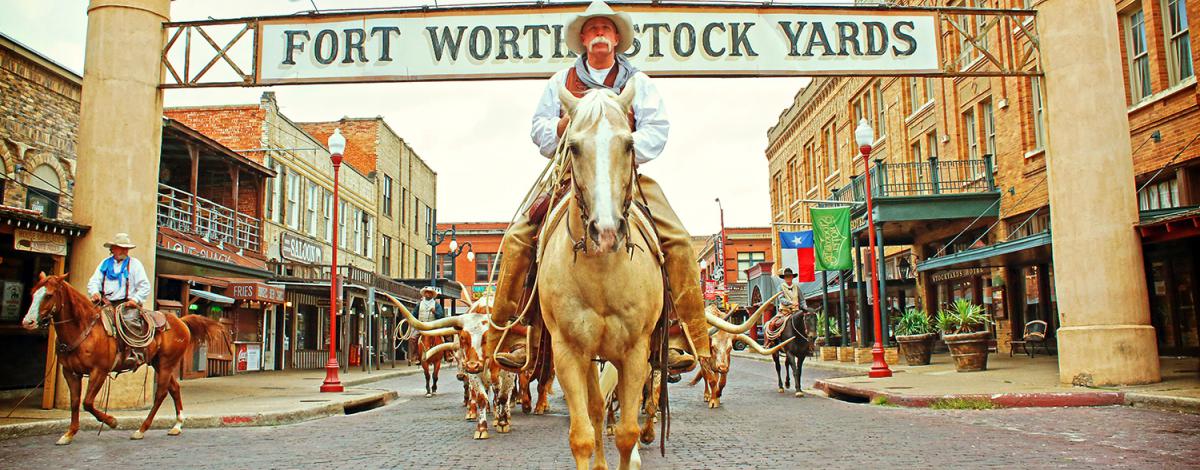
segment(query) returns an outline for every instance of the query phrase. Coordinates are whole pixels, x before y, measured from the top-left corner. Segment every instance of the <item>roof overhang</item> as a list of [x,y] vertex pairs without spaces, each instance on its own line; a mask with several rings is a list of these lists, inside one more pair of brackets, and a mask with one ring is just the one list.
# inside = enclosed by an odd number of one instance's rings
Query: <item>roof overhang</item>
[[1049,231],[1033,235],[978,248],[970,249],[944,256],[929,259],[918,263],[917,270],[923,272],[938,270],[1005,266],[1010,265],[1027,265],[1049,260],[1052,253],[1052,238]]

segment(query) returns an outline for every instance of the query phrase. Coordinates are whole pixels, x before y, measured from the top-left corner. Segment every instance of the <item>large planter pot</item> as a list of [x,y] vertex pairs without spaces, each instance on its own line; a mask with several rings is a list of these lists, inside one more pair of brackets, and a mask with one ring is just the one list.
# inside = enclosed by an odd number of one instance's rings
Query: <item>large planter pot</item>
[[936,334],[929,333],[920,335],[897,335],[896,339],[899,344],[900,355],[904,357],[907,365],[912,366],[930,365],[933,344]]
[[950,350],[951,354],[955,361],[957,372],[981,371],[986,370],[988,353],[988,346],[990,338],[990,333],[986,331],[949,335],[944,335],[943,338]]

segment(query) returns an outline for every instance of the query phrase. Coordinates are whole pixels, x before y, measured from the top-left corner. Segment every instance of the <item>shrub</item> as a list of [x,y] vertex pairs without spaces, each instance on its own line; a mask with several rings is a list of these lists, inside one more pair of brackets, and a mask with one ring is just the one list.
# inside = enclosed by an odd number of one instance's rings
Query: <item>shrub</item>
[[973,303],[966,299],[960,299],[954,301],[950,308],[939,311],[935,322],[938,329],[945,334],[956,334],[977,332],[982,327],[990,323],[983,306]]
[[932,332],[932,328],[930,320],[928,316],[924,310],[916,308],[909,308],[900,317],[895,329],[895,334],[900,335],[922,335]]

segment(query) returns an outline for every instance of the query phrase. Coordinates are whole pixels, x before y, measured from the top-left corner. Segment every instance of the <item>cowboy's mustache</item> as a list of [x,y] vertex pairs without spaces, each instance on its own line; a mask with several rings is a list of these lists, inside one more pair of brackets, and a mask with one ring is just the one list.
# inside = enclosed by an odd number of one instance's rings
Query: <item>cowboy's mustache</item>
[[607,45],[611,48],[613,45],[612,41],[606,37],[602,36],[598,36],[588,43],[588,49],[592,48],[598,44],[603,44]]

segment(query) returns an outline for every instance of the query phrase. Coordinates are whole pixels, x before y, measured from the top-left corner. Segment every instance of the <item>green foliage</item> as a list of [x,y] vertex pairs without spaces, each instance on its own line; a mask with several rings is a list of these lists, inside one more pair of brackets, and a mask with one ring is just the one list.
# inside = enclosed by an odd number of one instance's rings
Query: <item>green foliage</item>
[[[836,317],[829,317],[822,311],[817,310],[816,321],[817,334],[824,338],[826,330],[832,338],[840,335],[840,331],[839,331]],[[825,329],[826,326],[828,330]]]
[[940,310],[935,321],[937,328],[945,334],[955,334],[975,332],[990,323],[983,306],[973,303],[966,299],[959,298],[955,300],[949,309]]
[[890,403],[888,397],[883,395],[876,395],[870,400],[870,404],[878,406],[889,407],[898,407],[898,405]]
[[998,408],[994,403],[985,399],[977,398],[947,398],[935,401],[930,404],[930,408],[941,410],[988,410]]
[[932,332],[932,326],[928,315],[924,310],[916,308],[908,308],[900,317],[894,331],[898,335],[922,335]]

